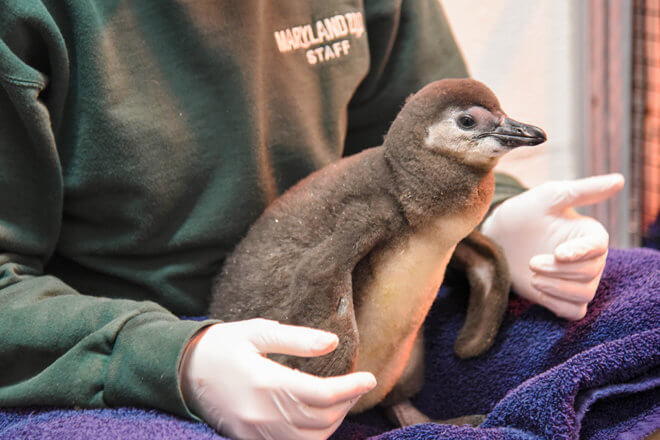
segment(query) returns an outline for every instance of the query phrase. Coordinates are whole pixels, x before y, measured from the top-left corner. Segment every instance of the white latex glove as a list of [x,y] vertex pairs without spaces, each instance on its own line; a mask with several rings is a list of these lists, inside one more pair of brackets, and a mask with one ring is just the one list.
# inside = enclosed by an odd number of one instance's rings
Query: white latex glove
[[607,255],[609,236],[602,224],[592,218],[578,214],[573,207],[596,203],[612,196],[624,186],[624,177],[619,174],[610,174],[569,181],[548,182],[533,188],[500,204],[483,223],[481,231],[503,248],[511,272],[513,288],[522,297],[546,307],[558,316],[573,320],[581,319],[586,313],[588,303],[593,299],[604,268]]
[[270,320],[254,319],[252,320],[217,324],[204,329],[189,342],[180,365],[180,382],[184,398],[190,409],[218,431],[237,439],[326,439],[335,431],[360,396],[375,387],[376,381],[371,373],[361,372],[329,378],[316,377],[284,366],[265,357],[265,353],[278,353],[302,356],[318,356],[330,352],[336,348],[339,339],[334,334],[310,328],[285,325]]

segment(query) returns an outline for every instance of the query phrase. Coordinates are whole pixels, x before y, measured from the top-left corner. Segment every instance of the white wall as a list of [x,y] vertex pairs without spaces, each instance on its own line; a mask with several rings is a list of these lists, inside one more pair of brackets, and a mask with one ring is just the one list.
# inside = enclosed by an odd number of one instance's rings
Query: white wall
[[547,180],[576,178],[582,141],[580,129],[584,121],[579,96],[581,82],[579,52],[581,34],[578,29],[579,2],[567,0],[441,0],[470,69],[471,75],[491,87],[499,97],[503,109],[511,118],[541,126],[547,133],[550,140],[541,146],[516,150],[504,157],[498,167],[518,177],[525,185],[533,186]]

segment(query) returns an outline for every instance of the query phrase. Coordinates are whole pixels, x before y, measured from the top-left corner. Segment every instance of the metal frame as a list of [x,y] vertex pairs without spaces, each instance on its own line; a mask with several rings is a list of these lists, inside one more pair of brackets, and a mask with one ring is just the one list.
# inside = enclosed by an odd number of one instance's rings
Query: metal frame
[[635,230],[631,229],[631,242],[636,245],[641,244],[643,235],[644,179],[644,154],[646,102],[646,73],[645,59],[646,41],[645,8],[646,0],[633,0],[632,61],[633,65],[631,91],[631,177],[628,182],[630,195],[630,223],[638,226]]
[[[620,171],[629,182],[632,176],[631,163],[631,123],[632,65],[632,18],[633,4],[631,0],[590,0],[582,3],[579,21],[584,23],[583,43],[585,64],[583,77],[584,91],[583,99],[585,124],[584,151],[580,161],[583,175],[588,176]],[[619,195],[602,203],[583,209],[603,223],[610,234],[610,245],[614,247],[628,247],[638,245],[638,226],[630,216],[631,198],[630,185],[626,185]]]

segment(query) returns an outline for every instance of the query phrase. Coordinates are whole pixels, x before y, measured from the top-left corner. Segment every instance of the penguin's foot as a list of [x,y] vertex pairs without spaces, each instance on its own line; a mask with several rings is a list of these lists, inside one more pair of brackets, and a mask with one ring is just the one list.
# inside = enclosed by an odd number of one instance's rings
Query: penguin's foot
[[413,406],[409,400],[405,400],[394,405],[385,407],[385,412],[388,418],[394,425],[402,427],[425,423],[432,423],[431,419]]
[[406,400],[385,408],[386,415],[390,421],[397,426],[403,427],[417,424],[426,423],[448,424],[460,426],[461,425],[469,425],[475,427],[481,424],[485,419],[486,415],[469,415],[443,420],[435,420],[431,419],[416,408],[412,404],[409,400]]
[[443,420],[435,420],[434,423],[443,424],[448,424],[460,426],[463,425],[469,425],[473,427],[477,427],[485,421],[487,415],[479,414],[469,415]]

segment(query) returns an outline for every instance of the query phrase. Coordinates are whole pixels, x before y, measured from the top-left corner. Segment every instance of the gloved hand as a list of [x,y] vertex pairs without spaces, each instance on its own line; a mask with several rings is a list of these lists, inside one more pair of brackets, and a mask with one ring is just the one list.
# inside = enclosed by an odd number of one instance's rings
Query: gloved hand
[[545,183],[507,200],[493,210],[490,216],[483,222],[481,231],[502,247],[508,261],[514,290],[520,295],[551,310],[558,316],[573,320],[581,319],[586,313],[588,303],[593,299],[604,268],[607,255],[609,237],[604,227],[595,219],[578,214],[572,207],[592,204],[607,199],[620,190],[625,183],[621,174],[610,174],[569,181],[559,181]]
[[218,431],[237,439],[326,439],[335,431],[360,396],[375,387],[376,381],[371,373],[361,372],[335,377],[321,378],[288,368],[265,357],[265,353],[278,353],[302,356],[318,356],[330,352],[336,348],[338,340],[335,334],[309,328],[283,325],[271,320],[253,319],[254,320],[215,324],[201,331],[189,342],[180,365],[180,383],[185,401],[191,410]]

